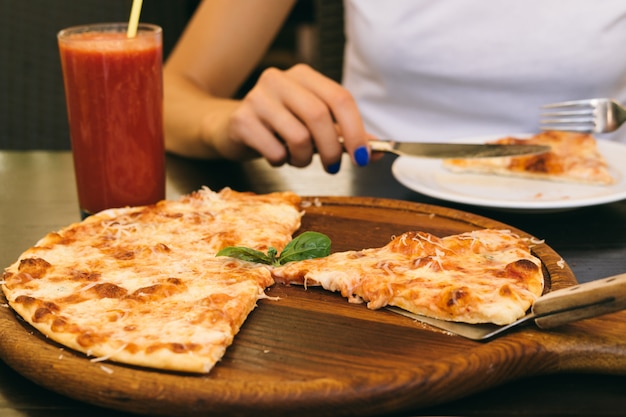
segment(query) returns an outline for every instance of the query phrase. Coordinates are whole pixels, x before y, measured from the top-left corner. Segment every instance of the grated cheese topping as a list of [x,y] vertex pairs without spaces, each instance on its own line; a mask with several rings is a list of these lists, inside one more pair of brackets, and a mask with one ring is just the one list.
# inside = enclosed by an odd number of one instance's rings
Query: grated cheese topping
[[274,283],[267,267],[214,255],[225,246],[246,246],[265,251],[271,246],[281,250],[291,239],[291,235],[300,225],[299,197],[292,193],[258,195],[225,189],[217,193],[204,188],[176,201],[164,201],[152,206],[107,210],[44,237],[5,271],[2,288],[10,304],[24,319],[53,340],[93,357],[92,362],[116,361],[143,366],[191,372],[208,372],[221,357],[258,299],[266,297],[263,290]]
[[335,253],[325,258],[308,260],[279,267],[271,270],[276,282],[292,284],[319,285],[330,291],[338,291],[351,302],[366,302],[369,309],[377,309],[391,304],[415,313],[446,320],[474,323],[490,322],[497,324],[508,324],[521,317],[543,291],[543,276],[541,270],[541,261],[530,253],[527,241],[508,230],[485,229],[441,238],[422,232],[408,232],[395,238],[385,247]]

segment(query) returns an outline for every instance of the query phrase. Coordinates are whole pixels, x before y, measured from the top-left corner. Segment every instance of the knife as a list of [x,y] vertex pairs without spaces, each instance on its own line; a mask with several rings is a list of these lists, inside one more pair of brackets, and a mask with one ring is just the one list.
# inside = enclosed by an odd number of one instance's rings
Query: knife
[[408,156],[430,158],[483,158],[535,154],[547,152],[551,149],[550,146],[536,145],[524,145],[482,144],[440,143],[414,142],[401,142],[385,140],[370,140],[371,151],[392,153],[401,156]]

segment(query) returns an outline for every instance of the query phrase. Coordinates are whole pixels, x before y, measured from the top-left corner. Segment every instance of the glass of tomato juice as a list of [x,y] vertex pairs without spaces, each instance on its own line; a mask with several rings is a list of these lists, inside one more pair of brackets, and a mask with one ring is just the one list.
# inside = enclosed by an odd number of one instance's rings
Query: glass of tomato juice
[[162,33],[161,27],[149,24],[139,24],[135,37],[127,37],[127,23],[104,23],[71,27],[60,31],[57,36],[63,73],[68,117],[79,203],[82,217],[110,208],[153,204],[165,198],[165,158],[163,128]]

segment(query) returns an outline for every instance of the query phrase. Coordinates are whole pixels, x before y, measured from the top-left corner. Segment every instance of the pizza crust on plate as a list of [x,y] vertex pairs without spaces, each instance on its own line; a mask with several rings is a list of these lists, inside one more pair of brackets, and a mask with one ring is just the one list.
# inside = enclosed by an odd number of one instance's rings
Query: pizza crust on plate
[[443,161],[444,167],[453,172],[462,173],[477,173],[517,177],[542,180],[572,182],[582,184],[611,185],[616,181],[611,174],[605,159],[598,150],[595,138],[589,134],[555,131],[548,131],[526,138],[505,137],[488,143],[501,144],[520,144],[549,145],[551,150],[542,154],[507,157],[464,159],[448,159]]

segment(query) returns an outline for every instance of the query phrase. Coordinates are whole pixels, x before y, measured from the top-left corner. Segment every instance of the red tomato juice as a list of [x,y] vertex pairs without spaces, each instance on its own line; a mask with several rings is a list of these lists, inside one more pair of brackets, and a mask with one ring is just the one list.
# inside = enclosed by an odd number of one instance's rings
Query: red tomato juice
[[138,32],[137,37],[128,40],[125,33],[115,32],[88,32],[73,34],[65,38],[59,35],[59,47],[63,71],[69,124],[80,208],[84,216],[107,208],[151,204],[165,198],[165,160],[163,130],[163,102],[161,29],[155,34]]

